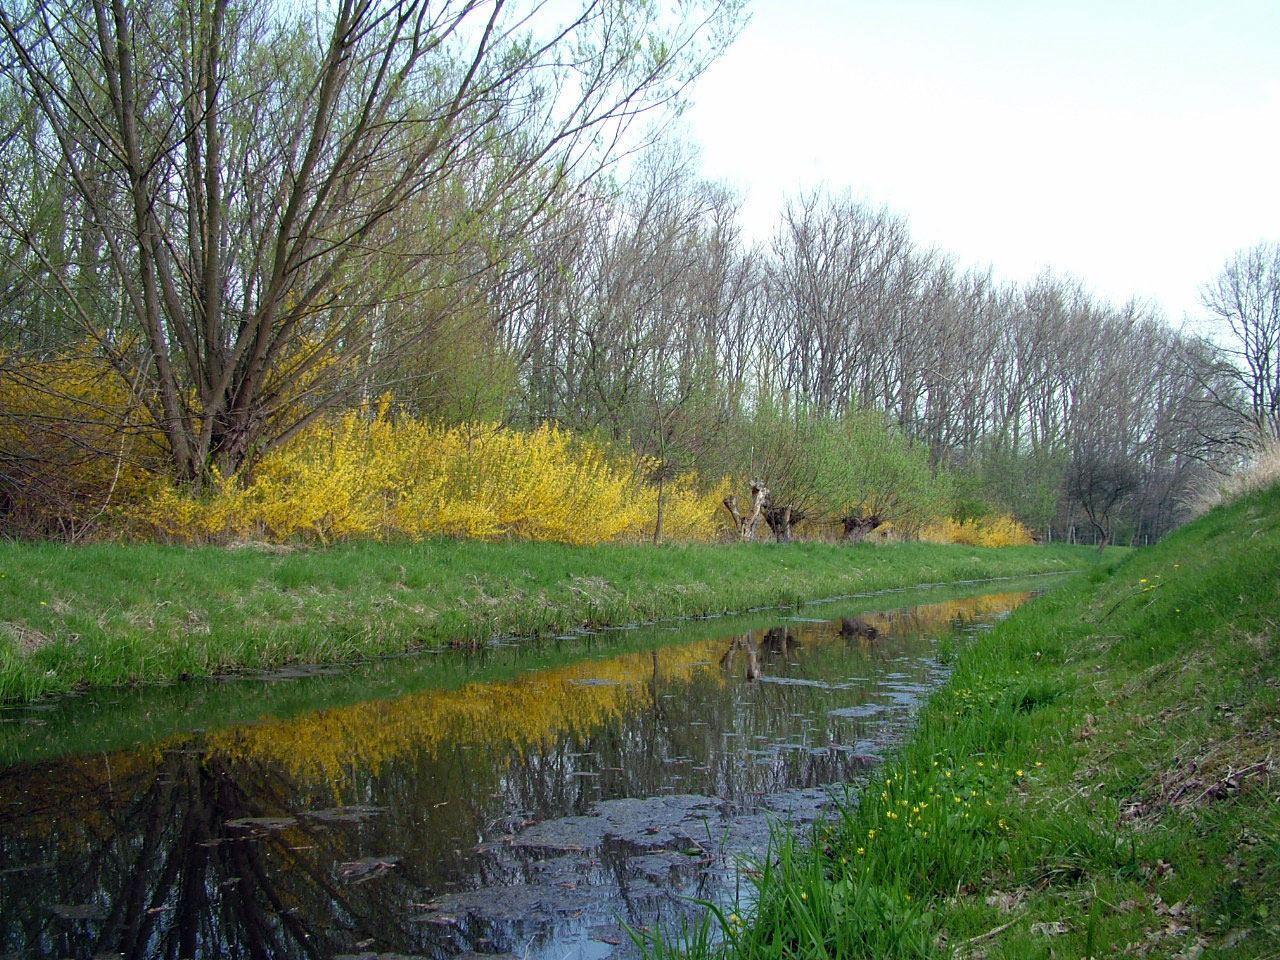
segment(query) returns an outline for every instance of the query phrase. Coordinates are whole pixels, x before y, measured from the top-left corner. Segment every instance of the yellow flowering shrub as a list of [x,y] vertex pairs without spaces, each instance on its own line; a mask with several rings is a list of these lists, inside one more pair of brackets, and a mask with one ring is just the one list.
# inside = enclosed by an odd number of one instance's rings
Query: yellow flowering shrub
[[1034,538],[1025,526],[1008,513],[958,521],[951,518],[926,526],[922,532],[921,538],[930,542],[992,547],[1030,545],[1034,543]]
[[646,506],[638,474],[642,464],[609,458],[596,444],[548,424],[528,433],[484,425],[469,425],[437,432],[430,437],[431,447],[416,470],[425,483],[410,483],[396,510],[398,528],[415,535],[440,534],[478,538],[505,536],[573,543],[596,543],[618,538],[643,519]]
[[[663,492],[663,539],[678,541],[710,541],[720,539],[730,531],[731,525],[728,512],[724,510],[723,501],[732,491],[731,481],[726,477],[708,488],[696,473],[685,473],[667,483]],[[634,539],[651,537],[656,517],[658,492],[656,486],[646,489],[647,511],[643,526],[631,531]]]
[[[508,537],[586,544],[643,536],[656,519],[657,490],[642,480],[654,467],[646,459],[611,453],[596,442],[548,424],[527,433],[487,423],[445,428],[409,417],[394,417],[385,405],[377,411],[356,411],[318,423],[262,459],[249,475],[214,480],[213,492],[197,500],[168,485],[156,494],[147,518],[170,535],[197,540],[235,535],[280,539],[302,536],[325,540],[354,537],[419,539],[439,535],[481,539]],[[692,475],[667,485],[664,526],[670,539],[712,539],[718,534],[718,488],[705,492]]]
[[[7,465],[0,487],[6,529],[25,535],[62,537],[162,535],[191,542],[242,537],[265,539],[423,538],[439,535],[483,539],[509,537],[583,544],[651,538],[657,521],[659,490],[650,481],[658,464],[623,449],[549,425],[521,432],[488,422],[449,427],[392,412],[386,402],[324,419],[236,475],[222,476],[213,468],[199,495],[166,478],[170,463],[163,435],[140,398],[108,361],[87,349],[43,360],[0,355],[0,457]],[[662,485],[663,540],[717,540],[725,525],[720,502],[728,491],[727,481],[709,485],[689,473]]]
[[0,355],[0,459],[6,466],[0,488],[9,509],[8,523],[23,533],[77,536],[145,498],[151,478],[149,468],[163,460],[163,437],[145,409],[131,393],[124,378],[103,358],[87,351],[41,359]]

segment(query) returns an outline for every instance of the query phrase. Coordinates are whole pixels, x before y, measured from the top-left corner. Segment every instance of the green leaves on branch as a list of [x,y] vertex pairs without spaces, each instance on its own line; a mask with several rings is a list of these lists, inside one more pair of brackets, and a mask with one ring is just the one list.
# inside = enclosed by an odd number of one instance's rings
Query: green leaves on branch
[[790,507],[812,521],[834,524],[847,518],[877,517],[880,524],[891,523],[900,534],[913,535],[922,525],[945,517],[951,509],[953,485],[949,474],[931,463],[927,445],[914,441],[892,426],[877,411],[856,409],[842,416],[819,415],[800,405],[765,400],[744,420],[739,447],[746,455],[736,470],[741,477],[760,481],[771,491],[770,500],[775,507]]

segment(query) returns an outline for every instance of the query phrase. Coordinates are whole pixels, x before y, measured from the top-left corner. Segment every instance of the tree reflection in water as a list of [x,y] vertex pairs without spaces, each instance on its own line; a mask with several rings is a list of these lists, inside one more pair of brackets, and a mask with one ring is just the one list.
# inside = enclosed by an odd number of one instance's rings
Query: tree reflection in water
[[[935,636],[1021,603],[1023,593],[820,623],[795,622],[756,632],[527,674],[515,680],[322,711],[285,721],[239,727],[118,753],[0,771],[0,956],[303,958],[372,951],[445,958],[464,950],[557,950],[596,934],[616,913],[636,924],[681,910],[670,889],[709,897],[727,873],[715,845],[764,799],[824,784],[854,781],[909,717],[911,701],[942,676],[930,653]],[[547,827],[559,839],[531,841]],[[646,805],[626,798],[663,798]]]

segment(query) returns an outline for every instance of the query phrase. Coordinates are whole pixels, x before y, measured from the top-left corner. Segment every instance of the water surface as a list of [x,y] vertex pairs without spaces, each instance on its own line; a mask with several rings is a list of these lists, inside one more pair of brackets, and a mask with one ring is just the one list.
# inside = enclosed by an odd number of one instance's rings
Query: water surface
[[709,623],[665,624],[603,637],[565,637],[560,644],[388,661],[344,672],[294,670],[231,683],[126,691],[3,712],[0,751],[12,764],[0,772],[0,957],[337,957],[385,954],[443,959],[473,952],[556,960],[603,957],[627,948],[623,927],[675,922],[690,909],[687,897],[730,898],[741,858],[764,851],[771,822],[809,823],[850,789],[909,726],[914,709],[947,673],[937,649],[981,628],[1030,596],[1006,591],[880,611],[834,604]]

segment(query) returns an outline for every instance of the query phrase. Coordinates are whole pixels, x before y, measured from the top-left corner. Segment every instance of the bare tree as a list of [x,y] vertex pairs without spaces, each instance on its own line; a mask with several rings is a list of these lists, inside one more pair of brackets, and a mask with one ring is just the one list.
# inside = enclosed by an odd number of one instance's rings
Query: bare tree
[[1226,329],[1229,341],[1226,348],[1244,404],[1238,411],[1258,437],[1280,438],[1280,244],[1263,243],[1237,253],[1228,261],[1219,275],[1202,289],[1202,304]]
[[1097,533],[1099,550],[1104,549],[1113,540],[1115,514],[1124,501],[1140,485],[1135,465],[1103,446],[1086,444],[1077,452],[1067,471],[1067,493],[1079,503]]
[[910,242],[904,222],[884,210],[868,207],[847,196],[833,199],[821,193],[813,193],[787,204],[773,242],[773,256],[768,278],[772,329],[766,344],[777,356],[783,391],[812,405],[815,413],[840,413],[852,404],[882,402],[894,381],[894,311],[916,280]]
[[[784,541],[801,521],[843,526],[854,540],[885,519],[906,532],[948,507],[951,475],[967,471],[967,499],[1018,512],[1045,532],[1088,515],[1102,537],[1155,537],[1177,519],[1176,502],[1233,426],[1224,410],[1274,424],[1277,398],[1276,249],[1263,246],[1234,260],[1205,301],[1237,336],[1233,359],[1176,333],[1140,306],[1099,303],[1079,283],[1047,274],[1027,286],[1003,285],[914,244],[902,219],[849,198],[813,192],[787,205],[768,249],[742,242],[733,194],[700,178],[690,153],[674,145],[649,152],[634,120],[668,106],[728,37],[740,0],[693,0],[673,7],[608,0],[337,0],[309,19],[290,7],[225,0],[15,0],[0,7],[0,306],[0,380],[37,391],[40,359],[76,354],[110,364],[116,386],[138,401],[115,419],[123,428],[164,438],[170,473],[198,483],[294,436],[321,414],[390,392],[412,412],[429,417],[559,423],[622,443],[657,461],[654,539],[662,539],[664,484],[686,468],[757,485],[751,504],[725,504],[743,532],[763,521]],[[83,430],[49,405],[0,438],[0,498],[18,499],[45,477],[45,431],[60,429],[74,465],[107,452],[98,420]],[[623,152],[636,150],[624,179],[596,176]]]
[[657,462],[648,479],[659,488],[653,538],[662,540],[668,482],[680,473],[724,459],[725,423],[733,414],[730,398],[742,390],[730,382],[741,374],[742,340],[734,335],[755,278],[753,263],[738,241],[737,200],[723,188],[697,178],[691,153],[680,144],[669,144],[638,157],[628,180],[612,191],[606,183],[584,191],[562,217],[546,224],[546,235],[529,244],[530,285],[503,288],[500,310],[514,353],[520,357],[529,420],[552,419],[576,429],[601,432]]

